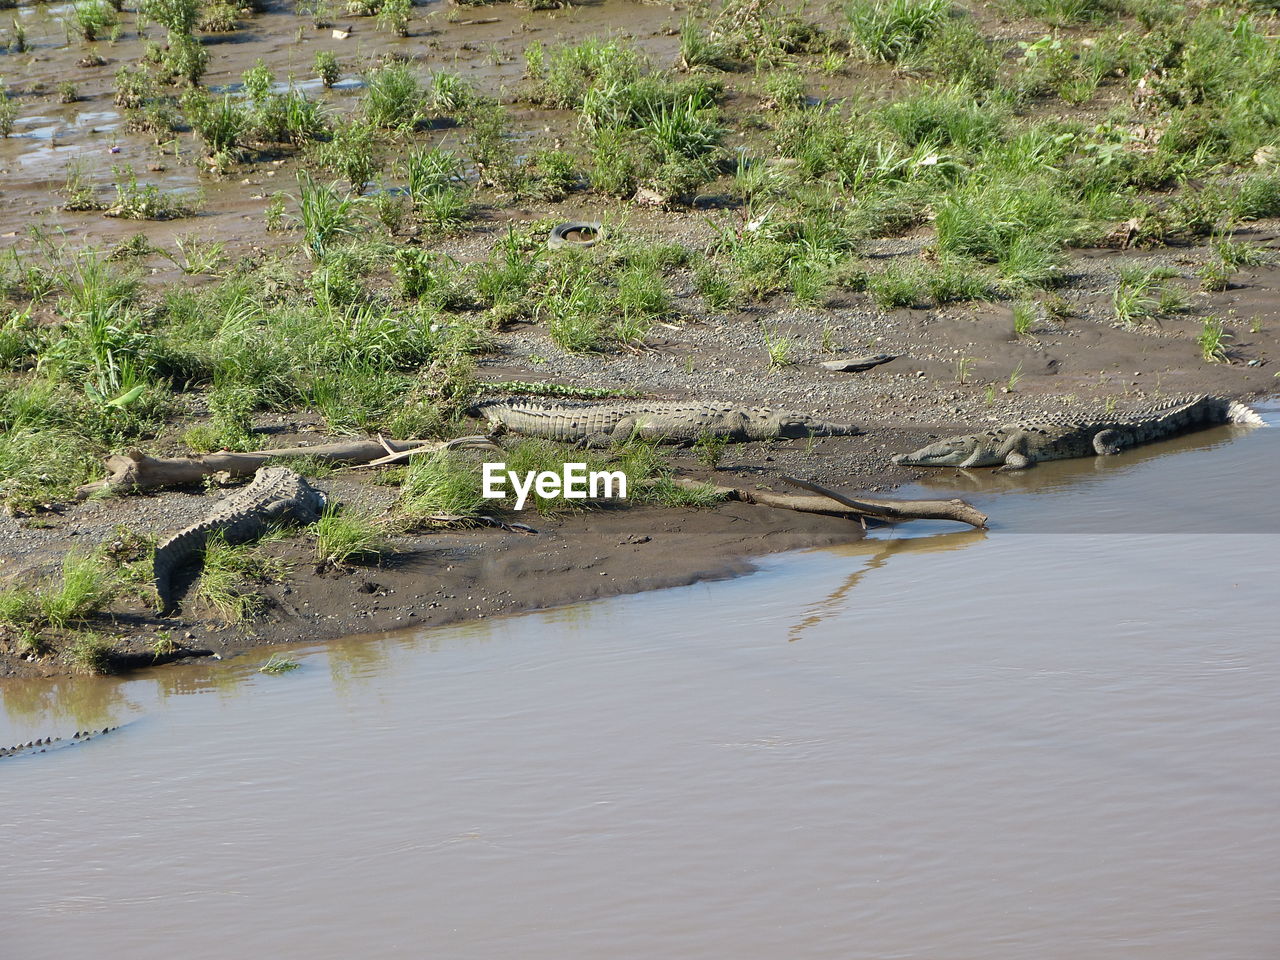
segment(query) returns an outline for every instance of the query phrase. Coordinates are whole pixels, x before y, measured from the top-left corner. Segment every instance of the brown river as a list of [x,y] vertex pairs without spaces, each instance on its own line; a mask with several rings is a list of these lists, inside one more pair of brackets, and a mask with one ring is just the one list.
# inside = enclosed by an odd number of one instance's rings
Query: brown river
[[993,514],[987,534],[909,524],[850,547],[773,556],[747,577],[432,631],[297,647],[298,670],[273,676],[257,672],[267,654],[111,678],[6,683],[0,745],[120,723],[121,729],[84,744],[0,761],[0,958],[60,958],[565,958],[1040,960],[1272,960],[1280,955],[1280,497],[1280,430],[1221,429],[1113,459],[1045,465],[1023,475],[938,479]]

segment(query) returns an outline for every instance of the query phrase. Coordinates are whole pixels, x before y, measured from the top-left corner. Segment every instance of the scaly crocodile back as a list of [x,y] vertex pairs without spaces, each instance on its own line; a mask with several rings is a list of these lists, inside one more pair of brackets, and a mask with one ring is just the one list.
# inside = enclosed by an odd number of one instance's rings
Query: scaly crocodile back
[[255,474],[250,484],[219,502],[207,516],[164,541],[156,549],[153,568],[162,610],[169,611],[173,604],[171,581],[174,570],[185,561],[203,552],[210,538],[220,532],[228,542],[244,542],[262,535],[271,523],[290,521],[309,523],[318,519],[323,510],[326,498],[295,471],[282,467],[262,467]]
[[806,434],[816,436],[852,435],[860,432],[854,425],[829,423],[803,415],[779,410],[711,401],[634,401],[616,402],[560,401],[553,403],[528,398],[509,398],[487,401],[468,410],[472,416],[487,419],[494,430],[572,443],[608,439],[621,440],[618,431],[629,424],[639,428],[645,437],[680,442],[693,442],[706,435],[721,435],[733,440],[763,440],[779,436],[779,421],[804,421]]
[[1231,399],[1206,395],[1195,395],[1171,399],[1123,416],[1106,416],[1093,419],[1062,418],[1010,423],[981,433],[950,438],[894,458],[896,463],[947,466],[992,465],[1017,459],[1032,462],[1115,453],[1123,449],[1171,437],[1195,429],[1229,423],[1265,426],[1265,422],[1258,413],[1246,405]]
[[105,727],[100,730],[77,731],[73,736],[68,738],[58,737],[45,737],[23,744],[18,744],[10,747],[0,748],[0,758],[47,752],[51,750],[82,743],[99,736],[105,735],[119,729],[119,727]]

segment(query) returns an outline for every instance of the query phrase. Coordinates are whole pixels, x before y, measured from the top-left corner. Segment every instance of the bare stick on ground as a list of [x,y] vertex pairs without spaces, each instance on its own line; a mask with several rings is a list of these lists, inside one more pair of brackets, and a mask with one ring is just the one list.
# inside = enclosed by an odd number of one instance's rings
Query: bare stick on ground
[[199,483],[206,477],[221,473],[236,477],[248,477],[270,460],[282,458],[306,458],[334,464],[367,464],[373,461],[389,463],[420,451],[495,446],[486,437],[470,436],[446,441],[426,440],[389,441],[384,439],[351,441],[304,447],[279,448],[249,452],[219,452],[193,458],[155,458],[136,450],[124,455],[114,455],[106,459],[107,478],[77,488],[77,500],[103,493],[120,493]]
[[685,479],[675,481],[679,485],[688,487],[707,486],[732,500],[778,508],[859,520],[867,518],[890,522],[897,522],[919,519],[943,519],[964,523],[979,528],[986,528],[987,516],[963,500],[885,500],[853,499],[804,481],[782,478],[788,482],[818,492],[821,496],[799,496],[702,483]]

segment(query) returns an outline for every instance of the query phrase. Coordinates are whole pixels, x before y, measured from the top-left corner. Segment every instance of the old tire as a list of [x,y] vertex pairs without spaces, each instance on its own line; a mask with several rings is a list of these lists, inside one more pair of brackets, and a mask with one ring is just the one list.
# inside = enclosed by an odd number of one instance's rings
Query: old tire
[[602,234],[602,225],[597,222],[567,222],[558,225],[551,230],[547,242],[548,249],[574,248],[579,249],[586,249],[596,245]]

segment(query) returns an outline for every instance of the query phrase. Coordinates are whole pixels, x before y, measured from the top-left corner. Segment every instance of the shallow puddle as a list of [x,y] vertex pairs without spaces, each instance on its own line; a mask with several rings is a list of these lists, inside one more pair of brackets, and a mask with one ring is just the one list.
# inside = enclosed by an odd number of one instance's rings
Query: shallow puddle
[[1270,483],[1280,465],[1280,430],[1222,430],[1104,461],[1049,465],[1022,476],[974,475],[961,490],[996,518],[990,533],[910,525],[853,546],[767,558],[754,576],[418,634],[359,639],[292,651],[301,668],[278,676],[258,673],[266,654],[220,664],[161,668],[133,679],[5,683],[0,744],[121,723],[121,729],[81,745],[0,761],[4,957],[167,956],[314,956],[805,958],[1272,958],[1280,936],[1280,716],[1275,554],[1280,508]]

